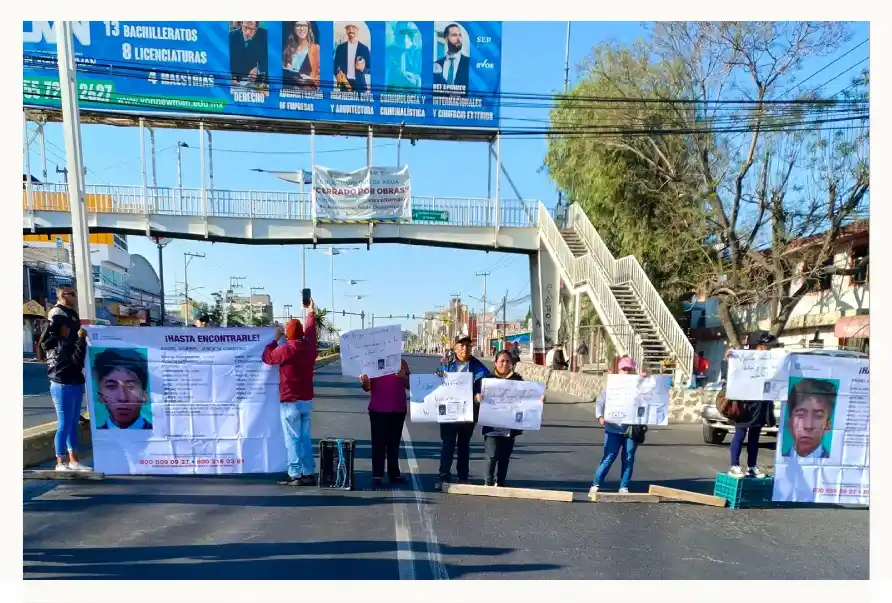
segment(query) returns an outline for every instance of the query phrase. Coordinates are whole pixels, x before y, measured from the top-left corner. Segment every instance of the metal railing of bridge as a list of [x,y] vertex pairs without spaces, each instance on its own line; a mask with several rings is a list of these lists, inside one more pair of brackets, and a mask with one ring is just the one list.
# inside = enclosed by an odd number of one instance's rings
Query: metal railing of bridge
[[[234,190],[168,187],[145,187],[137,185],[87,185],[85,189],[87,213],[106,213],[264,219],[312,220],[310,193],[251,190]],[[412,196],[412,211],[425,210],[425,217],[434,219],[407,220],[408,223],[417,223],[481,227],[537,227],[539,201],[503,199],[499,201],[497,221],[495,199],[467,197],[434,197]],[[64,184],[34,184],[23,192],[23,208],[26,213],[53,211],[69,212],[68,187]]]

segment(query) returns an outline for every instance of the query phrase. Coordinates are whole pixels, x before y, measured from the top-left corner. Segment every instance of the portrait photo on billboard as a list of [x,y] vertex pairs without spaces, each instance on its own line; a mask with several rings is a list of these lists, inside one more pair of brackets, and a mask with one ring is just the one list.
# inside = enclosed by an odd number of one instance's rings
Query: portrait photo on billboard
[[783,427],[780,441],[782,457],[797,459],[830,459],[835,412],[838,400],[839,380],[831,379],[791,377],[789,382],[788,399],[783,405]]
[[255,21],[230,21],[229,42],[231,80],[232,87],[246,89],[254,92],[268,94],[269,90],[269,39],[268,30],[263,22]]
[[301,88],[318,89],[320,85],[320,52],[318,23],[311,21],[304,20],[300,21],[282,21],[282,53],[283,87],[288,88]]
[[147,348],[103,348],[91,347],[89,361],[93,379],[93,406],[91,410],[91,419],[95,422],[97,430],[153,430],[150,396],[148,354]]
[[362,21],[335,21],[333,26],[334,42],[334,59],[333,74],[335,79],[336,89],[345,92],[370,93],[372,84],[371,77],[371,56],[372,48],[370,31],[366,23]]
[[468,33],[464,26],[457,22],[443,21],[435,21],[434,26],[435,36],[433,74],[433,91],[449,95],[458,96],[467,95],[469,83],[471,55],[470,51],[471,41]]
[[385,74],[386,85],[389,93],[396,94],[417,93],[422,87],[423,58],[422,54],[423,38],[422,34],[416,23],[409,21],[387,21],[385,25],[385,53],[386,57]]

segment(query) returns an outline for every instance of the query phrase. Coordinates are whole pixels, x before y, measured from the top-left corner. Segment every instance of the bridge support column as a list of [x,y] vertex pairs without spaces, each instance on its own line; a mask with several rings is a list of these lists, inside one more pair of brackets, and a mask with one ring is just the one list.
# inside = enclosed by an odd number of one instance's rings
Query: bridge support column
[[544,365],[546,353],[558,339],[558,331],[560,323],[560,303],[559,299],[560,279],[558,268],[541,242],[540,249],[536,254],[530,256],[530,274],[531,282],[532,320],[531,346],[533,355],[533,359],[536,364]]

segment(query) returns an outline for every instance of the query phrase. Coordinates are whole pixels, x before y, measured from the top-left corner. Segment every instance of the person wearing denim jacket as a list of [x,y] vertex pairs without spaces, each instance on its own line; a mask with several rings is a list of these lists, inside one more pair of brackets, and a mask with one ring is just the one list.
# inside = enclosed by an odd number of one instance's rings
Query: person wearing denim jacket
[[454,346],[455,352],[455,359],[445,363],[438,372],[470,372],[473,376],[473,422],[459,423],[440,423],[441,447],[439,477],[433,489],[440,491],[444,483],[451,481],[451,469],[454,455],[457,449],[456,469],[459,483],[467,483],[469,476],[470,443],[479,414],[479,404],[476,400],[477,394],[481,393],[482,380],[491,376],[489,369],[479,360],[470,354],[471,342],[470,337],[456,337]]

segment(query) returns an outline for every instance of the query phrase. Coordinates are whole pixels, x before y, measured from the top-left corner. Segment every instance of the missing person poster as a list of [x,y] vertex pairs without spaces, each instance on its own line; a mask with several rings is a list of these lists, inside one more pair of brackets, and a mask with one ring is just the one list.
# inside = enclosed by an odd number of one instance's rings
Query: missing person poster
[[474,417],[473,404],[473,377],[472,373],[444,373],[442,377],[435,374],[410,374],[410,418],[412,422],[427,422],[444,423],[473,422]]
[[532,381],[517,381],[505,379],[488,379],[483,379],[482,388],[483,400],[480,406],[478,422],[482,425],[498,428],[536,431],[541,429],[541,421],[544,408],[543,399],[545,392],[545,384]]
[[274,335],[272,329],[190,329],[157,327],[145,328],[88,326],[88,356],[86,364],[87,397],[91,423],[95,470],[112,475],[143,474],[193,474],[264,473],[284,470],[286,453],[280,424],[277,368],[262,363],[262,350]]
[[729,400],[756,400],[775,401],[785,399],[788,370],[789,351],[782,349],[772,349],[770,350],[733,350],[728,360],[727,396]]
[[364,374],[371,378],[398,373],[401,366],[401,358],[403,343],[401,326],[397,324],[350,331],[341,335],[339,340],[340,348],[342,374],[346,376],[357,377]]
[[782,407],[775,464],[773,500],[778,501],[868,505],[869,501],[869,360],[805,354],[792,354],[786,401]]
[[670,375],[653,375],[646,377],[638,375],[608,374],[605,390],[605,419],[614,424],[657,425],[668,425],[670,393]]

